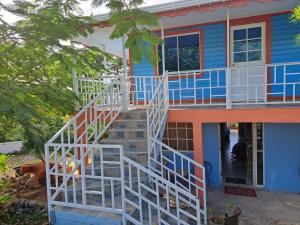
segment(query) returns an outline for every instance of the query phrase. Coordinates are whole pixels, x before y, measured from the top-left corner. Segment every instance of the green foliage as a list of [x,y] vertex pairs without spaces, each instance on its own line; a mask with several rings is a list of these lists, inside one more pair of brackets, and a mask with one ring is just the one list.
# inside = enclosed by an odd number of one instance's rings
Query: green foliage
[[5,204],[9,202],[12,196],[8,193],[0,195],[0,204]]
[[73,112],[77,100],[72,91],[72,68],[75,68],[78,74],[83,75],[95,76],[105,70],[103,64],[104,56],[108,61],[113,59],[96,47],[84,47],[77,42],[73,40],[80,35],[86,36],[93,31],[91,24],[95,22],[89,17],[76,16],[74,12],[77,8],[78,0],[50,0],[46,1],[16,1],[11,5],[0,4],[0,10],[4,10],[23,18],[14,24],[7,23],[0,15],[0,94],[1,98],[0,105],[0,142],[6,141],[23,140],[25,144],[25,149],[29,151],[33,150],[39,158],[43,158],[44,144],[65,122],[65,117]]
[[[296,7],[292,12],[291,19],[290,17],[291,22],[298,24],[300,24],[300,5]],[[300,44],[300,35],[299,33],[296,37],[296,41],[299,46]]]
[[144,0],[110,0],[106,1],[100,0],[94,0],[93,2],[96,7],[106,2],[106,6],[110,9],[110,24],[114,26],[114,29],[110,37],[112,39],[116,39],[127,36],[128,37],[125,44],[126,48],[130,48],[132,52],[133,63],[140,63],[143,56],[153,65],[157,64],[158,58],[157,54],[154,54],[153,48],[156,46],[161,44],[162,42],[161,38],[156,34],[151,31],[147,28],[159,25],[158,18],[154,15],[148,12],[138,9],[138,5],[139,6],[144,3]]
[[0,181],[0,192],[4,190],[10,186],[6,183],[8,182],[5,182],[2,178]]
[[[8,161],[11,156],[10,155],[0,154],[0,173],[5,173],[7,172],[9,168],[8,165]],[[3,185],[0,185],[0,189],[1,187]]]

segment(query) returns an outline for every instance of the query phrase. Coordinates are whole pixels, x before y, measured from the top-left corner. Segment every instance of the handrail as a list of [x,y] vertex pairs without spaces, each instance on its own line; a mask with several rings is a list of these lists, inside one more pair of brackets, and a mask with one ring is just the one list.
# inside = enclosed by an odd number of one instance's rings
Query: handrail
[[[137,174],[137,184],[133,189],[131,182],[124,182],[124,200],[123,211],[126,212],[128,208],[127,206],[134,207],[136,213],[128,214],[130,213],[125,213],[123,217],[123,224],[130,222],[134,224],[153,224],[156,220],[157,223],[170,224],[183,224],[187,225],[192,223],[193,224],[201,225],[204,218],[200,217],[204,213],[200,207],[199,199],[194,195],[186,191],[153,172],[147,168],[124,156],[123,159],[125,166],[123,167],[128,168],[129,176],[135,170]],[[151,188],[141,181],[143,178],[147,180],[152,184]],[[190,207],[193,210],[184,210],[183,205]],[[170,207],[171,202],[174,202],[176,206]],[[161,194],[165,194],[165,199],[161,199]],[[153,215],[152,209],[156,210]],[[180,216],[181,213],[185,216]],[[175,210],[177,213],[173,214]],[[147,220],[145,217],[146,214]]]
[[[118,115],[120,112],[120,99],[113,96],[117,93],[114,93],[115,90],[113,84],[107,86],[104,90],[93,99],[84,107],[66,124],[45,144],[49,144],[48,145],[55,142],[61,136],[60,144],[66,143],[64,141],[64,132],[67,132],[67,141],[69,144],[74,143],[80,143],[80,141],[77,132],[79,128],[85,128],[93,126],[98,130],[93,133],[97,134],[94,140],[94,144],[98,141],[108,128],[109,126]],[[104,128],[99,127],[97,123],[104,123]],[[88,143],[90,137],[86,137],[85,143]],[[97,112],[100,107],[102,111],[99,115]],[[87,128],[82,132],[87,134]],[[108,117],[112,120],[107,121]],[[97,131],[101,131],[98,135]],[[71,131],[72,128],[73,134]],[[81,119],[82,121],[78,121]]]

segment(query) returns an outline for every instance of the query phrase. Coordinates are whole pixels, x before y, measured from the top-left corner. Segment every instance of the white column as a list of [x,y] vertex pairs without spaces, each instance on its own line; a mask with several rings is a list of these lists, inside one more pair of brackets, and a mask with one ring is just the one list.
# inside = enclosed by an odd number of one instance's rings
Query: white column
[[230,60],[230,51],[231,53],[230,46],[230,15],[229,8],[227,8],[227,54],[227,61],[226,78],[226,109],[230,109],[232,108],[231,95],[231,77]]
[[129,104],[128,99],[129,99],[128,96],[129,95],[127,81],[127,60],[126,56],[125,41],[125,37],[122,37],[122,48],[123,66],[123,75],[121,77],[121,82],[122,104],[122,111],[128,111]]
[[165,74],[165,45],[164,40],[165,36],[164,29],[163,21],[161,21],[161,39],[163,40],[162,47],[162,60],[161,58],[162,62],[162,66],[163,74]]

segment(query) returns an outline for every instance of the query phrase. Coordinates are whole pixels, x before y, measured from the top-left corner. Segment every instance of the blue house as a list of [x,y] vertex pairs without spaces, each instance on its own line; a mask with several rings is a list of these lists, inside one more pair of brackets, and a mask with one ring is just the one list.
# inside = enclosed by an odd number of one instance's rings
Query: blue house
[[[300,23],[290,22],[291,11],[300,4],[293,0],[185,0],[142,8],[158,16],[161,26],[150,28],[164,40],[162,46],[154,46],[154,53],[159,55],[160,60],[154,67],[144,58],[140,64],[133,63],[131,50],[126,50],[120,40],[110,41],[108,37],[113,29],[107,22],[109,15],[96,15],[99,25],[94,34],[80,40],[88,45],[97,45],[114,54],[124,58],[124,73],[116,77],[101,77],[95,80],[74,75],[74,90],[79,97],[85,101],[80,112],[46,144],[49,210],[56,213],[59,206],[95,211],[100,211],[107,224],[207,224],[206,205],[206,187],[226,185],[264,189],[264,190],[300,193],[300,47],[296,42],[296,37],[300,32]],[[65,211],[57,215],[58,220],[63,221]],[[182,204],[193,210],[183,210]],[[169,205],[175,201],[175,210]]]

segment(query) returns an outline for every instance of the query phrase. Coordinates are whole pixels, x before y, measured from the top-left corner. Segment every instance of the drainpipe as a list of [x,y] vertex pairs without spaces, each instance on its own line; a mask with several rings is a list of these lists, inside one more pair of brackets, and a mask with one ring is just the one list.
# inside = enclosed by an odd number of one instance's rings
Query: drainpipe
[[229,8],[227,8],[227,61],[226,78],[226,109],[230,109],[232,108],[231,95],[231,77],[230,60],[230,40],[230,15]]
[[122,46],[123,64],[123,76],[121,76],[121,87],[122,99],[121,97],[122,103],[122,111],[128,111],[129,104],[128,103],[128,96],[129,92],[127,88],[127,61],[126,57],[125,42],[125,38],[123,35],[122,40]]

